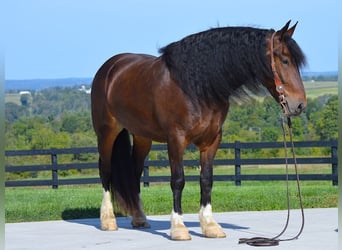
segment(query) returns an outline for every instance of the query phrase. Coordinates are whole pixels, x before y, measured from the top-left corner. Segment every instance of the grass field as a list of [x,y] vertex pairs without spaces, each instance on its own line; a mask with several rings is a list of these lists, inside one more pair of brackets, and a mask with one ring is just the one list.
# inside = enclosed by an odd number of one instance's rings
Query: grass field
[[[38,221],[47,220],[90,218],[99,217],[99,209],[101,204],[102,194],[102,190],[101,185],[84,185],[80,186],[62,186],[58,189],[53,189],[50,187],[30,187],[6,188],[5,207],[6,222]],[[212,194],[212,203],[215,212],[276,210],[282,209],[286,209],[286,190],[285,181],[243,181],[241,186],[235,186],[233,182],[214,182],[214,186]],[[337,207],[338,188],[332,185],[331,181],[302,181],[301,184],[304,203],[305,208],[314,208]],[[147,187],[142,187],[141,192],[141,196],[144,204],[144,208],[147,215],[170,214],[172,207],[172,194],[169,183],[155,183]],[[200,190],[198,182],[187,182],[183,194],[183,213],[197,213],[199,209]],[[283,174],[284,170],[280,168],[271,169],[262,167],[260,168],[252,168],[248,170],[248,174],[266,173],[264,172]],[[292,181],[290,184],[291,204],[292,208],[299,208],[296,184]],[[164,168],[158,171],[157,175],[166,175],[170,172],[168,168]],[[304,167],[299,173],[304,173],[318,170],[310,170],[309,167]],[[199,171],[191,168],[186,175],[194,174]],[[329,172],[328,167],[323,167],[320,172]],[[218,169],[214,174],[220,174],[223,169]]]
[[307,97],[312,98],[316,98],[319,96],[321,96],[327,94],[337,95],[338,93],[338,82],[334,81],[330,82],[331,81],[328,81],[324,82],[304,82],[304,86],[306,91]]
[[6,93],[5,96],[5,103],[13,103],[19,105],[21,105],[20,98],[20,94],[18,93]]

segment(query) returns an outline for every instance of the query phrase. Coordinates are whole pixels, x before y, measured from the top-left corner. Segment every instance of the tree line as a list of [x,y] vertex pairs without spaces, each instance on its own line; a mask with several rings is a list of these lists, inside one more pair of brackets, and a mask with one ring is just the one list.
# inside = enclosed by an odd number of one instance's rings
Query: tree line
[[50,88],[35,92],[31,92],[31,96],[29,97],[30,101],[24,100],[26,98],[21,97],[20,103],[6,103],[5,107],[6,127],[5,125],[6,149],[42,149],[54,147],[57,148],[95,146],[95,142],[92,127],[90,113],[90,96],[76,88],[65,88],[57,87],[55,88]]
[[[38,92],[33,92],[29,100],[22,99],[20,104],[7,103],[5,108],[6,120],[5,132],[6,140],[6,149],[44,149],[53,147],[58,148],[96,146],[96,140],[91,121],[90,106],[90,95],[83,92],[76,87],[59,87],[46,89]],[[280,106],[270,97],[266,97],[261,100],[257,99],[241,104],[236,104],[231,105],[223,130],[223,142],[232,142],[236,140],[252,142],[265,141],[278,141],[282,139],[280,123],[281,111]],[[313,99],[309,97],[307,107],[302,115],[292,119],[294,130],[294,140],[324,140],[337,139],[337,110],[338,102],[337,95],[323,95]]]

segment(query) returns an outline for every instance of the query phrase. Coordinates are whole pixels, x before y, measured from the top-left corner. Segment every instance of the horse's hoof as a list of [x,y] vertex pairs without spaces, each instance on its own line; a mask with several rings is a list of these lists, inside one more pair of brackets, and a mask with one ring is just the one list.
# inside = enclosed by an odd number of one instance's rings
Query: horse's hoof
[[117,231],[118,229],[118,227],[115,220],[114,221],[112,220],[108,221],[105,221],[101,222],[101,230],[106,231]]
[[171,229],[171,234],[170,232],[171,238],[171,240],[180,241],[181,241],[191,240],[191,237],[187,228],[183,225],[178,225]]
[[149,228],[151,227],[149,223],[145,221],[141,222],[136,222],[132,221],[131,224],[133,228]]
[[214,222],[211,222],[204,227],[206,228],[202,228],[202,232],[205,237],[210,238],[225,238],[226,236],[226,235],[223,231],[220,225]]

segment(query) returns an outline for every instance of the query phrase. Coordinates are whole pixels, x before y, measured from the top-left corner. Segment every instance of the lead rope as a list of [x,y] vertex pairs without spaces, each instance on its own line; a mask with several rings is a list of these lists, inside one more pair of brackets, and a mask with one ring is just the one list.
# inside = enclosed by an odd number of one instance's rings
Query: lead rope
[[295,153],[293,140],[292,129],[292,125],[290,117],[287,117],[287,123],[289,131],[290,138],[291,144],[291,149],[293,156],[295,168],[296,180],[299,199],[300,206],[301,210],[302,222],[301,227],[298,233],[294,237],[285,239],[278,239],[283,235],[287,229],[289,223],[290,217],[290,203],[289,184],[288,161],[287,148],[286,133],[284,115],[281,123],[283,132],[284,147],[285,151],[286,175],[286,181],[287,203],[287,219],[284,227],[282,231],[276,236],[272,238],[261,237],[245,238],[239,238],[239,244],[245,243],[251,246],[278,246],[280,241],[289,241],[297,239],[301,234],[303,230],[305,217],[304,216],[304,211],[301,191],[300,184],[299,176],[297,166],[297,161]]

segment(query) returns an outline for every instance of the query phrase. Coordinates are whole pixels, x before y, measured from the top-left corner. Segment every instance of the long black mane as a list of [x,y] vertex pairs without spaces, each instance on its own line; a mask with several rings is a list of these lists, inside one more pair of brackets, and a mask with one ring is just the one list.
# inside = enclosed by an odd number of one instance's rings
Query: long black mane
[[[251,91],[256,93],[263,89],[261,83],[267,79],[272,79],[273,75],[270,64],[267,58],[266,53],[267,46],[266,39],[267,34],[271,34],[275,30],[269,30],[246,27],[226,27],[224,28],[216,28],[188,36],[181,40],[170,44],[159,50],[170,72],[173,79],[176,80],[184,92],[193,99],[201,100],[207,103],[227,102],[229,97],[233,94],[238,95],[246,92],[240,87],[244,86]],[[305,61],[305,57],[296,43],[292,38],[286,37],[285,41],[298,66],[301,66]]]

